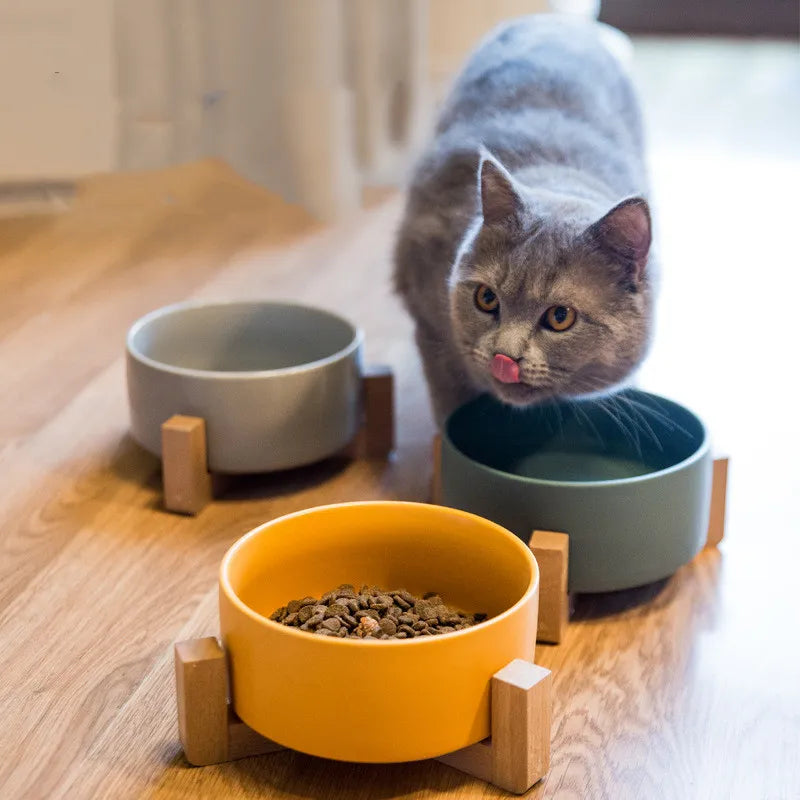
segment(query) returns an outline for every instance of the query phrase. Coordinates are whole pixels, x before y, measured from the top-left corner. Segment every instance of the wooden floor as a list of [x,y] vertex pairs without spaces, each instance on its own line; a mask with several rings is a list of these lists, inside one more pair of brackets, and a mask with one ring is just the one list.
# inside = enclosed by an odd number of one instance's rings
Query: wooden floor
[[[172,661],[173,641],[217,632],[216,571],[225,549],[249,528],[278,514],[328,501],[373,498],[426,499],[432,426],[409,324],[388,290],[389,249],[401,205],[396,195],[336,227],[324,229],[211,161],[152,175],[99,177],[84,182],[71,210],[56,216],[0,221],[0,796],[4,798],[369,798],[498,797],[502,794],[435,762],[385,767],[333,763],[286,752],[198,770],[184,764],[177,737]],[[800,182],[799,65],[793,45],[650,41],[638,48],[639,77],[647,102],[664,277],[657,342],[641,384],[697,408],[732,457],[728,536],[720,551],[706,551],[664,584],[629,592],[580,598],[564,643],[538,647],[537,661],[553,670],[555,699],[551,771],[530,796],[554,798],[736,798],[778,800],[800,797],[800,613],[796,604],[800,554],[800,417],[797,412],[798,186]],[[128,438],[123,355],[125,329],[145,311],[187,297],[245,296],[290,297],[338,310],[366,328],[368,360],[392,364],[397,374],[399,448],[391,464],[332,462],[289,474],[247,478],[194,519],[167,514],[160,508],[159,463]]]

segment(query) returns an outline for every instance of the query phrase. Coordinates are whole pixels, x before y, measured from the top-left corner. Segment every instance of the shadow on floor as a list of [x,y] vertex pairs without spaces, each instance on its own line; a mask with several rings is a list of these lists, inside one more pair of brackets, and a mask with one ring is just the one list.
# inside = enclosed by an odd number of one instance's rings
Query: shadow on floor
[[[344,455],[337,455],[307,466],[275,472],[243,475],[213,475],[215,503],[238,502],[245,500],[264,500],[289,495],[311,489],[336,478],[351,465],[352,460]],[[160,460],[140,446],[127,432],[120,440],[110,463],[110,467],[115,476],[123,481],[136,483],[155,492],[158,496],[153,504],[163,508],[161,499],[162,479]]]
[[585,594],[576,594],[573,599],[573,610],[571,616],[571,621],[592,620],[617,615],[642,606],[669,592],[668,586],[670,582],[670,577],[653,583],[631,589],[608,592]]

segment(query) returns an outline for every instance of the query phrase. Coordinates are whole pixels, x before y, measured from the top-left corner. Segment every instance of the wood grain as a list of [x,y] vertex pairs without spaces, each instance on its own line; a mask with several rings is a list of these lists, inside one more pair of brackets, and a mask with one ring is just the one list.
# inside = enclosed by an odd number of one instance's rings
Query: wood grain
[[514,659],[491,678],[491,736],[473,745],[438,758],[439,762],[510,792],[522,795],[546,774],[549,769],[552,709],[551,674],[549,670],[520,659]]
[[431,446],[431,451],[432,471],[429,494],[431,503],[440,504],[442,497],[442,481],[441,477],[442,455],[442,439],[440,433],[436,433],[432,439]]
[[214,636],[175,643],[175,667],[178,726],[181,743],[187,760],[194,765],[203,766],[228,760],[228,679],[225,653]]
[[176,691],[179,735],[184,756],[191,765],[206,766],[279,751],[284,748],[249,728],[235,713],[229,703],[229,686],[227,662],[224,650],[216,637],[204,637],[177,642],[174,649],[175,657]]
[[491,738],[487,738],[472,745],[442,756],[436,759],[440,763],[444,764],[486,783],[491,783],[493,778],[493,770],[495,755],[492,744]]
[[523,793],[546,775],[550,764],[551,715],[552,707],[552,676],[549,670],[517,658],[492,677],[492,744],[493,756],[492,783],[515,793]]
[[532,534],[529,544],[539,567],[540,579],[537,641],[557,644],[561,642],[565,634],[569,620],[570,601],[568,593],[569,535],[562,532],[535,530]]
[[722,541],[724,537],[727,501],[727,492],[729,457],[718,457],[713,460],[712,483],[709,522],[706,544],[707,547],[717,547]]
[[167,510],[195,515],[204,508],[212,498],[212,485],[211,476],[208,470],[206,428],[205,419],[180,415],[173,415],[161,425],[161,444],[164,503]]
[[363,425],[365,441],[364,445],[365,455],[371,458],[386,458],[395,447],[394,378],[390,367],[375,365],[366,370],[363,380],[364,421]]
[[[337,226],[325,229],[213,161],[156,174],[96,177],[80,185],[72,208],[15,231],[14,220],[0,220],[0,709],[0,796],[11,798],[322,798],[498,798],[506,795],[435,761],[404,765],[352,765],[281,752],[205,768],[190,768],[181,755],[175,711],[174,642],[218,633],[216,573],[226,549],[247,530],[276,515],[327,502],[377,498],[428,499],[433,427],[410,323],[390,291],[389,255],[402,204],[396,196]],[[663,583],[625,592],[577,597],[573,617],[560,646],[538,645],[536,661],[553,674],[553,732],[550,771],[527,795],[536,798],[623,800],[795,798],[800,784],[800,638],[797,633],[796,574],[800,561],[797,402],[784,344],[795,340],[792,314],[771,314],[767,334],[754,323],[752,264],[768,264],[788,295],[796,275],[786,256],[794,251],[792,188],[800,183],[795,137],[787,133],[795,97],[782,50],[760,44],[649,43],[639,52],[655,138],[653,165],[661,218],[664,277],[656,342],[641,379],[643,387],[674,397],[699,411],[732,456],[726,538]],[[366,363],[388,363],[395,374],[397,448],[391,461],[333,459],[300,471],[235,479],[226,493],[193,519],[162,511],[159,461],[129,439],[123,354],[127,326],[150,309],[182,298],[282,297],[346,313],[365,329]],[[772,200],[742,207],[742,193]]]

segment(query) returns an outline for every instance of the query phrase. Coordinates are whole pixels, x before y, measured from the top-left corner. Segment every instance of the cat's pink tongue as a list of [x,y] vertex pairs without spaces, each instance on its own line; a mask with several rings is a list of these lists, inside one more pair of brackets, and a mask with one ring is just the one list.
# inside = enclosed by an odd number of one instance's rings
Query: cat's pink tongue
[[496,354],[493,359],[491,365],[491,373],[494,378],[504,383],[518,383],[520,379],[519,376],[519,366],[517,362],[511,358],[503,354]]

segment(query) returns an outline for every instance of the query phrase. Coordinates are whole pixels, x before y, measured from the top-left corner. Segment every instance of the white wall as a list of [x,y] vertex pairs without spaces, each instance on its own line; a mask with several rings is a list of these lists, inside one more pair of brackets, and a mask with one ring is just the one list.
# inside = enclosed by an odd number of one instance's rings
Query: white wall
[[110,0],[1,0],[0,5],[0,179],[17,180],[71,177],[93,171],[113,169],[117,162],[116,92],[114,82],[116,57],[112,35],[113,9]]
[[546,0],[2,0],[0,7],[0,181],[15,178],[63,178],[101,170],[155,168],[208,156],[221,156],[244,175],[329,219],[358,206],[363,184],[396,182],[427,132],[433,104],[476,41],[502,18],[545,9]]

